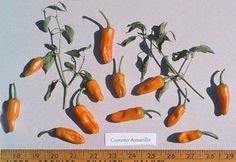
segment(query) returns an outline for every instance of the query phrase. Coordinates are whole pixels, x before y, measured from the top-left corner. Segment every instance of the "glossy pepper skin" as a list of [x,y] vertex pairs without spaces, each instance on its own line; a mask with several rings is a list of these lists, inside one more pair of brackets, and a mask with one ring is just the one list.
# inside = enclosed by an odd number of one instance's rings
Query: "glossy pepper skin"
[[112,82],[115,94],[115,97],[120,98],[125,96],[126,94],[126,81],[125,74],[121,72],[121,66],[123,58],[123,55],[120,60],[118,72],[114,73],[112,77]]
[[101,50],[102,57],[104,64],[110,63],[112,61],[112,57],[113,41],[115,33],[115,29],[111,27],[108,20],[102,11],[99,11],[102,15],[106,21],[107,22],[107,26],[108,27],[104,28],[103,27],[101,40],[100,46],[100,50]]
[[85,143],[85,138],[77,132],[73,130],[67,128],[59,127],[58,128],[54,128],[50,130],[41,132],[38,134],[38,138],[39,137],[44,134],[47,133],[51,136],[54,137],[56,137],[64,141],[69,142],[73,144],[81,144]]
[[92,79],[88,81],[87,80],[86,87],[86,88],[92,97],[98,101],[103,101],[104,99],[104,97],[100,87],[97,81],[93,79]]
[[79,120],[82,125],[88,132],[92,134],[100,132],[99,131],[99,126],[97,122],[95,120],[93,116],[89,111],[84,105],[78,105],[73,108],[73,110],[74,114],[77,119],[79,119]]
[[43,67],[44,63],[42,58],[40,57],[36,57],[30,64],[28,68],[24,73],[24,77],[26,77],[31,75],[36,72]]
[[14,88],[14,95],[15,97],[10,99],[8,103],[8,106],[6,114],[6,118],[8,127],[8,132],[13,132],[15,127],[15,122],[18,117],[19,117],[20,111],[20,101],[21,100],[17,99],[16,94],[15,84],[13,84],[15,83],[11,84],[11,89]]
[[160,114],[160,113],[156,111],[152,110],[144,110],[143,107],[139,106],[138,107],[130,108],[122,110],[121,110],[110,115],[110,121],[112,122],[116,122],[116,123],[120,122],[124,122],[132,120],[135,120],[144,118],[145,114],[146,114],[151,118],[150,114],[147,112],[153,112],[158,114],[159,116]]
[[112,114],[111,115],[111,121],[114,122],[123,122],[133,120],[140,119],[144,118],[144,109],[141,107],[137,107],[133,108],[129,108],[124,110],[121,110]]
[[191,130],[178,133],[177,142],[181,143],[185,143],[193,141],[198,139],[202,137],[202,135],[206,135],[216,139],[218,139],[218,136],[213,133],[206,131],[201,131],[197,129],[195,130]]
[[216,88],[217,95],[218,99],[219,107],[219,111],[221,115],[226,115],[228,113],[230,100],[230,95],[229,88],[227,84],[223,83],[222,79],[222,75],[225,70],[225,69],[221,72],[220,77],[220,83]]
[[176,124],[181,118],[185,112],[186,111],[186,107],[185,107],[187,99],[187,90],[185,87],[185,99],[183,104],[178,104],[180,105],[176,106],[175,110],[168,116],[166,124],[167,127],[170,127]]
[[168,127],[174,126],[181,118],[185,112],[185,110],[186,110],[184,105],[180,105],[178,106],[177,106],[173,113],[169,116],[167,120],[166,125]]
[[161,76],[158,76],[154,77],[151,79],[140,84],[137,89],[136,92],[139,95],[146,94],[154,91],[159,89],[163,87],[165,83],[164,78]]

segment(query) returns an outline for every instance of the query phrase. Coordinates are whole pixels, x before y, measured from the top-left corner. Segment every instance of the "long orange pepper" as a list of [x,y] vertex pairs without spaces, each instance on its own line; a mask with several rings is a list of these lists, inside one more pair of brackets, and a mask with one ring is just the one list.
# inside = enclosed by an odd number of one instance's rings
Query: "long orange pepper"
[[107,27],[102,29],[102,35],[100,47],[101,52],[103,61],[105,64],[110,63],[112,60],[112,55],[113,41],[115,33],[115,29],[111,27],[109,22],[107,18],[103,12],[99,10],[99,11],[104,18],[107,24]]
[[189,130],[191,131],[186,131],[178,133],[178,135],[177,142],[182,143],[190,142],[194,140],[198,139],[202,137],[202,135],[206,135],[212,137],[216,139],[218,139],[217,135],[216,135],[213,133],[207,131],[193,130]]
[[220,84],[216,87],[217,97],[218,97],[219,109],[220,114],[225,115],[227,114],[229,109],[230,95],[229,88],[227,84],[223,83],[223,81],[222,77],[223,73],[225,70],[226,69],[223,69],[220,75]]
[[73,109],[74,114],[76,118],[80,121],[81,125],[88,131],[88,133],[94,134],[92,133],[98,133],[99,131],[99,126],[97,122],[95,121],[94,117],[85,106],[80,104],[79,101],[79,97],[80,95],[83,91],[83,89],[82,89],[77,96],[76,102],[76,106]]
[[159,89],[163,87],[165,83],[165,79],[161,76],[158,76],[154,77],[151,79],[140,84],[137,89],[136,92],[139,95],[146,94],[154,91]]
[[18,117],[19,117],[20,111],[20,101],[21,100],[17,99],[17,96],[16,87],[14,83],[10,85],[11,95],[10,99],[8,103],[7,114],[6,112],[6,117],[8,128],[8,132],[13,132],[15,127],[15,122]]
[[54,128],[49,130],[40,132],[38,135],[38,137],[41,137],[43,134],[48,133],[50,136],[59,138],[60,139],[64,141],[69,142],[75,144],[81,144],[85,143],[85,138],[77,132],[73,130],[67,128],[59,127],[58,128]]
[[26,71],[24,73],[24,77],[30,76],[31,75],[36,72],[43,67],[44,63],[43,58],[41,57],[37,57],[34,59],[33,60],[30,64]]
[[166,124],[167,127],[170,127],[176,124],[181,118],[185,112],[186,109],[185,104],[186,106],[187,96],[187,89],[185,89],[186,93],[185,94],[185,99],[183,104],[178,105],[172,113],[168,116]]
[[125,78],[125,74],[121,72],[121,66],[123,58],[123,56],[122,56],[120,61],[119,66],[118,72],[114,73],[112,77],[113,89],[114,87],[115,94],[117,98],[120,98],[125,96],[126,94],[126,87]]
[[123,110],[121,110],[110,115],[109,114],[110,118],[109,116],[111,122],[123,122],[127,121],[140,119],[144,118],[145,114],[149,116],[150,118],[152,117],[149,113],[149,112],[153,112],[159,115],[160,115],[160,113],[154,110],[144,110],[143,107],[139,106],[139,107],[130,108]]

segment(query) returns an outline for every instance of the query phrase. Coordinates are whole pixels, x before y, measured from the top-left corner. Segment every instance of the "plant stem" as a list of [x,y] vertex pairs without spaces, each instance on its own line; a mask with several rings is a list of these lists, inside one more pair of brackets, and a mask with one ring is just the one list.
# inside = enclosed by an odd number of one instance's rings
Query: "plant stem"
[[178,73],[179,75],[181,71],[187,60],[188,59],[184,59],[184,60],[181,66],[178,71]]
[[68,86],[66,85],[62,86],[64,87],[63,100],[63,109],[65,109],[67,98],[67,92]]
[[191,62],[189,62],[183,75],[184,77],[187,72],[187,70],[188,70],[193,59],[192,57],[190,61]]

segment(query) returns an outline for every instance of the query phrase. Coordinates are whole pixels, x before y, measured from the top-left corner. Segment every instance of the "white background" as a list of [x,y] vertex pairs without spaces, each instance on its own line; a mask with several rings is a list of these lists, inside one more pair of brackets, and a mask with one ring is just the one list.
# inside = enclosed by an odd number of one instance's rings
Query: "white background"
[[[236,1],[231,0],[227,1],[221,0],[216,1],[210,0],[171,0],[167,1],[155,0],[119,0],[115,1],[105,0],[63,0],[69,11],[59,15],[62,24],[68,24],[75,29],[74,43],[69,45],[63,40],[62,51],[87,46],[90,42],[94,47],[94,33],[99,30],[98,26],[86,19],[82,19],[82,16],[87,16],[105,26],[105,22],[97,10],[102,9],[109,19],[111,24],[116,30],[113,56],[117,61],[124,54],[122,70],[127,76],[127,94],[125,98],[115,99],[107,88],[105,80],[106,76],[112,74],[113,64],[101,65],[95,58],[92,50],[87,51],[84,69],[91,72],[101,85],[105,98],[104,102],[94,103],[86,95],[82,95],[80,101],[88,107],[100,124],[101,131],[95,135],[89,135],[83,132],[66,114],[62,107],[62,86],[58,85],[49,101],[44,102],[43,97],[50,82],[57,77],[56,67],[51,68],[47,75],[41,70],[29,78],[20,78],[19,76],[27,62],[36,56],[43,56],[48,52],[42,44],[49,43],[49,35],[42,32],[35,26],[35,22],[44,18],[41,9],[58,1],[50,0],[33,1],[29,0],[12,0],[6,1],[0,0],[0,20],[1,24],[0,37],[0,72],[1,76],[0,83],[0,100],[2,104],[9,98],[9,83],[16,82],[18,96],[21,101],[21,113],[16,122],[16,130],[12,133],[5,133],[2,126],[0,130],[0,147],[4,148],[69,149],[108,149],[117,147],[104,147],[104,134],[124,132],[137,133],[142,132],[157,133],[157,146],[130,146],[124,148],[135,149],[141,148],[150,149],[236,149],[236,139],[234,134],[236,127],[235,92],[235,58],[236,10]],[[172,30],[176,36],[176,42],[167,42],[163,48],[164,53],[168,54],[202,44],[208,45],[215,51],[215,55],[207,54],[197,54],[190,68],[186,77],[189,82],[204,95],[205,101],[198,97],[194,92],[189,89],[189,97],[192,101],[187,104],[186,113],[178,124],[171,128],[166,128],[163,122],[170,107],[176,106],[178,102],[177,90],[174,83],[158,104],[153,93],[141,96],[135,96],[131,95],[132,88],[139,83],[140,73],[135,66],[137,53],[140,52],[139,39],[125,48],[120,47],[116,43],[120,42],[128,36],[125,32],[127,31],[126,25],[135,21],[142,21],[148,29],[163,22],[168,22],[167,30]],[[210,77],[215,71],[225,68],[224,80],[230,87],[232,98],[228,115],[217,117],[214,113],[214,105],[206,91],[210,84]],[[106,115],[121,109],[138,106],[139,105],[159,111],[163,117],[154,116],[152,120],[147,117],[141,120],[127,122],[118,124],[110,123],[105,120]],[[86,143],[82,145],[73,145],[45,135],[37,139],[38,132],[60,126],[71,128],[81,133],[86,139]],[[197,129],[211,131],[219,136],[219,141],[206,136],[194,142],[182,144],[168,142],[167,137],[173,133],[192,129]],[[158,75],[161,69],[151,60],[146,78]],[[78,87],[81,80],[77,79],[69,90],[70,97]],[[218,74],[214,79],[218,85]],[[63,59],[69,58],[63,55]]]

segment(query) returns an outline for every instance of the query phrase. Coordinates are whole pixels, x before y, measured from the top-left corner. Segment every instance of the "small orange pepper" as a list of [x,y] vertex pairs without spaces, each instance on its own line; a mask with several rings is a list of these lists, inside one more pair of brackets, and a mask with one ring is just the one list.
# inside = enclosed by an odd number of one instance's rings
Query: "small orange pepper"
[[77,132],[73,130],[67,128],[59,127],[58,128],[54,128],[49,130],[40,132],[38,135],[38,137],[41,137],[43,134],[48,133],[50,136],[59,138],[60,139],[64,141],[69,142],[73,144],[81,144],[85,143],[85,138]]
[[95,121],[94,117],[85,106],[80,104],[79,101],[79,97],[83,90],[84,89],[82,89],[77,96],[76,102],[76,106],[73,109],[74,114],[76,118],[80,121],[81,125],[88,131],[88,133],[94,134],[92,133],[98,133],[99,131],[99,126],[97,122]]
[[100,47],[101,52],[103,61],[105,64],[110,63],[112,60],[112,55],[113,41],[115,33],[115,29],[111,27],[109,22],[105,15],[102,11],[99,10],[99,11],[104,18],[107,24],[107,27],[102,29],[102,35]]
[[8,131],[11,132],[13,132],[15,127],[15,122],[18,117],[19,117],[20,111],[20,101],[21,100],[17,99],[16,87],[14,83],[10,85],[11,92],[14,97],[11,96],[9,102],[8,101],[8,106],[6,116],[7,123],[8,127]]
[[44,63],[42,57],[37,57],[34,59],[33,60],[30,64],[28,68],[24,73],[24,77],[30,76],[31,75],[36,72],[44,66]]
[[112,77],[113,89],[114,87],[115,94],[117,98],[120,98],[125,96],[126,94],[126,90],[125,75],[124,73],[121,73],[121,66],[123,58],[123,56],[122,56],[120,61],[119,66],[118,72],[114,73]]
[[186,111],[186,107],[185,107],[187,99],[187,89],[185,89],[186,93],[185,94],[185,98],[184,103],[177,106],[176,107],[174,111],[172,111],[174,112],[170,114],[167,118],[166,126],[169,127],[170,127],[176,124],[181,118],[185,112]]
[[144,110],[143,107],[139,106],[138,107],[130,108],[123,110],[121,110],[110,115],[110,118],[111,122],[123,122],[127,121],[140,119],[144,118],[145,114],[149,116],[150,118],[152,117],[149,113],[149,112],[153,112],[159,115],[160,115],[160,113],[154,110]]
[[92,79],[88,81],[87,80],[86,87],[91,96],[98,101],[102,101],[104,100],[104,96],[103,95],[100,87],[98,83],[95,79]]
[[202,135],[207,135],[212,137],[216,139],[218,139],[217,135],[214,134],[210,132],[197,130],[189,130],[191,131],[187,131],[178,133],[178,137],[177,142],[183,143],[190,142],[194,140],[198,139],[202,137]]
[[222,76],[224,71],[226,70],[224,69],[223,69],[220,75],[220,83],[216,88],[217,95],[219,104],[219,110],[220,114],[225,115],[228,113],[230,100],[230,94],[228,85],[224,83],[223,82]]
[[152,79],[145,81],[139,85],[136,91],[138,95],[146,94],[162,88],[164,86],[165,82],[163,77],[161,76],[155,76],[157,77],[153,77]]

